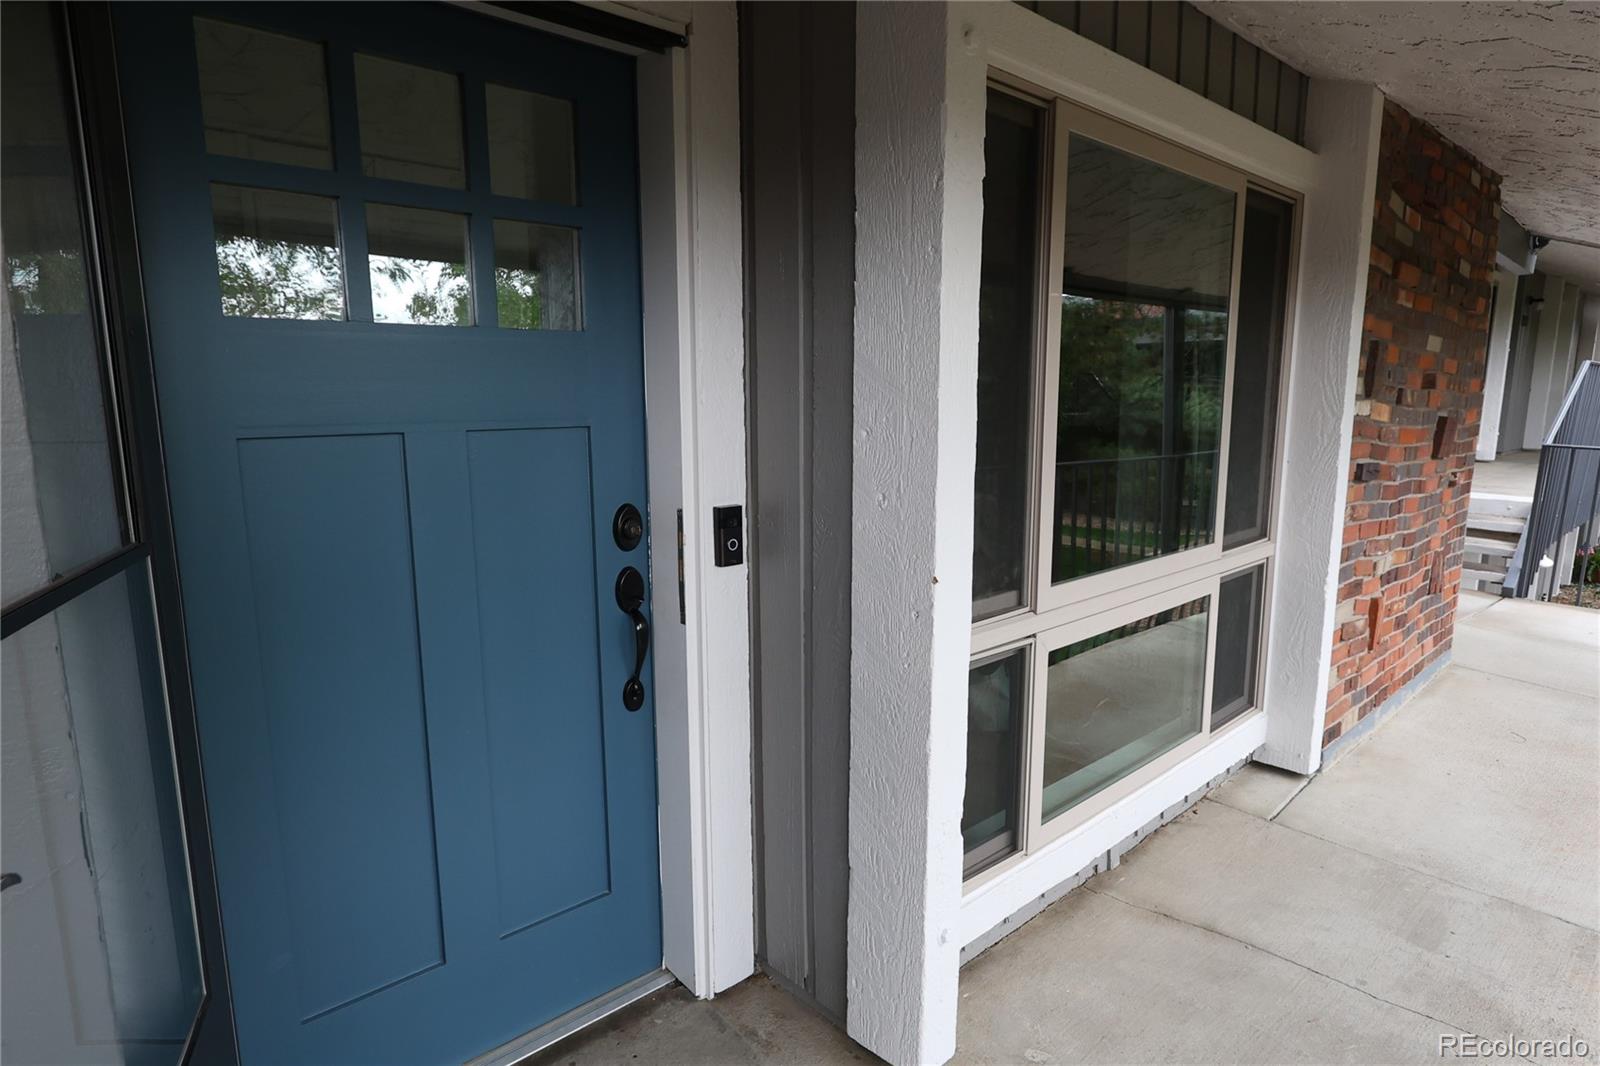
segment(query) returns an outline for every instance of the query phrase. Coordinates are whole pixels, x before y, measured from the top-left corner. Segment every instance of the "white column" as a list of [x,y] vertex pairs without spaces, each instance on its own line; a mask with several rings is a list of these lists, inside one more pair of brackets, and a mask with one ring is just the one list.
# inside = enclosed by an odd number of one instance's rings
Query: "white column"
[[1517,276],[1508,270],[1498,269],[1495,276],[1494,314],[1490,325],[1483,393],[1483,398],[1476,449],[1476,460],[1491,461],[1497,457],[1500,421],[1506,389],[1511,337],[1517,311]]
[[1266,667],[1267,741],[1255,758],[1302,774],[1319,768],[1351,448],[1384,97],[1375,87],[1361,83],[1317,81],[1312,88],[1307,109],[1307,143],[1318,155],[1317,183],[1305,198],[1285,433],[1282,512],[1271,615],[1273,631]]
[[866,4],[857,11],[857,236],[854,392],[851,728],[847,1032],[892,1064],[939,1063],[954,1054],[956,1028],[967,670],[969,646],[984,89],[981,55],[964,47],[958,13],[942,4]]

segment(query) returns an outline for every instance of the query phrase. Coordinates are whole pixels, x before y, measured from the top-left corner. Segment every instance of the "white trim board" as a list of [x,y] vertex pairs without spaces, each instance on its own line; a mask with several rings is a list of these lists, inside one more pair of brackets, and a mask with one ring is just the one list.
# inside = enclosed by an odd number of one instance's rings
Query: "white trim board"
[[1497,458],[1501,416],[1505,395],[1511,343],[1517,311],[1518,276],[1502,266],[1495,271],[1494,313],[1490,323],[1483,391],[1483,396],[1475,454],[1477,461],[1493,461]]
[[[638,58],[644,342],[648,422],[651,544],[664,963],[696,996],[711,997],[755,972],[748,585],[748,566],[714,567],[709,526],[712,506],[747,503],[737,25],[732,4],[695,3],[690,47]],[[684,625],[678,622],[678,522],[682,510]]]

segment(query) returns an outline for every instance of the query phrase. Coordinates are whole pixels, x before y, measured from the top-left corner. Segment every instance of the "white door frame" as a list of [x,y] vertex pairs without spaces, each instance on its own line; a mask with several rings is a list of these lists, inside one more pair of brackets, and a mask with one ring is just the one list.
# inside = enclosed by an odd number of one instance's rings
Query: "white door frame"
[[656,2],[590,5],[650,26],[691,34],[689,46],[655,54],[479,3],[463,3],[469,9],[637,56],[643,346],[645,367],[659,836],[665,967],[698,997],[710,997],[753,974],[755,953],[748,585],[750,545],[743,566],[714,567],[709,527],[712,506],[747,504],[738,44],[735,6],[727,3]]

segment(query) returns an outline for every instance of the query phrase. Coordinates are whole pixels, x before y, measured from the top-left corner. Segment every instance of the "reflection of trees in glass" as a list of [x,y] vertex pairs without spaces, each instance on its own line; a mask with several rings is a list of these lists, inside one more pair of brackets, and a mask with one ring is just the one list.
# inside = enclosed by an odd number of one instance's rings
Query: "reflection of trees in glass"
[[496,292],[499,325],[503,328],[542,329],[543,298],[541,272],[512,268],[496,267]]
[[1183,397],[1183,426],[1180,438],[1192,450],[1211,450],[1219,447],[1222,416],[1222,387],[1226,364],[1227,316],[1226,311],[1186,308],[1184,312],[1184,349],[1181,371],[1187,384]]
[[1059,416],[1055,500],[1059,538],[1053,549],[1052,576],[1055,582],[1211,541],[1227,332],[1226,310],[1188,307],[1176,300],[1105,299],[1069,293],[1063,297]]
[[300,242],[261,239],[244,236],[218,237],[216,247],[223,313],[232,316],[289,319],[344,319],[344,300],[341,263],[337,247]]
[[376,321],[439,325],[470,325],[472,320],[470,304],[471,287],[465,263],[376,255],[370,256],[374,316]]
[[86,310],[86,287],[81,258],[76,252],[54,251],[43,253],[28,253],[6,256],[6,284],[12,295],[14,314],[57,314],[82,312]]
[[[1067,295],[1062,300],[1059,461],[1162,454],[1170,448],[1164,430],[1168,397],[1163,362],[1169,307],[1161,304]],[[1220,435],[1222,382],[1226,345],[1226,311],[1183,308],[1183,343],[1173,388],[1181,410],[1181,424],[1173,427],[1172,451],[1202,451],[1216,448]]]
[[1164,312],[1162,306],[1068,295],[1063,298],[1060,386],[1060,441],[1059,460],[1109,458],[1124,454],[1160,454],[1162,441]]

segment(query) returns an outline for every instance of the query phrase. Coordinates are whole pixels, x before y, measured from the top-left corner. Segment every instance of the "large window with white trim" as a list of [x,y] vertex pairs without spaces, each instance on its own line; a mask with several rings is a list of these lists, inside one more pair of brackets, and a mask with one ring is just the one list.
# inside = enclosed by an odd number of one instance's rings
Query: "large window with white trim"
[[1076,105],[996,83],[988,94],[980,294],[972,645],[964,833],[967,877],[982,878],[1062,835],[1260,709],[1265,618],[1274,549],[1274,496],[1295,203],[1238,170]]

